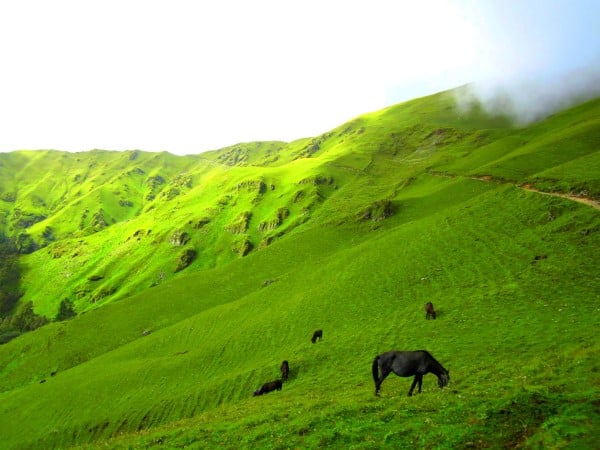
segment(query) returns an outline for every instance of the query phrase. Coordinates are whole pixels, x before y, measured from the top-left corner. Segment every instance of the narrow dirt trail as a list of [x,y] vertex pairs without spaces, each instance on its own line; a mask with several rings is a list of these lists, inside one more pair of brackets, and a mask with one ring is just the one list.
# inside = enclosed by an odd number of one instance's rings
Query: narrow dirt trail
[[593,199],[586,197],[567,194],[555,193],[541,191],[532,187],[528,185],[516,186],[528,191],[551,196],[559,197],[574,201],[588,205],[596,209],[600,210],[600,202],[596,201]]
[[[533,187],[529,184],[520,185],[512,183],[516,187],[528,191],[540,194],[563,198],[569,200],[588,205],[600,211],[600,202],[588,197],[569,194],[542,191]],[[493,183],[505,183],[502,181],[489,176],[482,176],[480,177],[471,177],[471,179],[484,182]],[[444,173],[429,172],[431,175],[452,178],[459,177],[456,175]]]

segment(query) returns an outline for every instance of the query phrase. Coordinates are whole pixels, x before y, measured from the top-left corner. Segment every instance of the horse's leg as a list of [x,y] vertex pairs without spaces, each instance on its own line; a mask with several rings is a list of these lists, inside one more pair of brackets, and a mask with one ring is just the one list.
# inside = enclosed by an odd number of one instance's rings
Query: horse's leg
[[415,376],[412,383],[408,393],[408,396],[412,396],[412,393],[417,382],[417,377],[415,374]]
[[413,391],[418,382],[419,384],[419,394],[421,391],[422,375],[418,374],[417,373],[414,377],[411,387],[408,393],[408,396],[412,396]]
[[392,370],[389,368],[384,368],[380,367],[381,371],[381,374],[376,383],[376,387],[375,396],[379,396],[380,387],[382,383]]

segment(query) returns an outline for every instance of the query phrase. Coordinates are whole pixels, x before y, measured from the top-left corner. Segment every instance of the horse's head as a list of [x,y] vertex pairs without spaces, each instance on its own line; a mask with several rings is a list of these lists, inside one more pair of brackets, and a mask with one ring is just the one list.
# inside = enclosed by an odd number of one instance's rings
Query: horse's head
[[449,370],[444,370],[438,377],[438,384],[440,388],[442,388],[448,385],[450,379],[449,374]]

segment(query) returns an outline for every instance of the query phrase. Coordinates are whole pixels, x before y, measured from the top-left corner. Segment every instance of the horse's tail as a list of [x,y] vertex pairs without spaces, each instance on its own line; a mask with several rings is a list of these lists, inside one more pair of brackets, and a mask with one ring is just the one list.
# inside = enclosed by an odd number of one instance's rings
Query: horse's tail
[[379,376],[378,366],[379,364],[379,355],[377,355],[374,359],[372,365],[372,373],[375,383],[377,383]]

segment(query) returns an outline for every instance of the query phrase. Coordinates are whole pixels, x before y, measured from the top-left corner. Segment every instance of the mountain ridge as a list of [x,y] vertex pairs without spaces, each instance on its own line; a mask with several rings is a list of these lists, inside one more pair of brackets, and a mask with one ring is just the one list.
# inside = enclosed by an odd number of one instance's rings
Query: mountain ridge
[[[369,173],[370,192],[378,185],[376,170],[388,170],[385,163],[402,166],[403,185],[422,169],[421,161],[436,161],[436,153],[450,145],[458,155],[444,155],[456,161],[470,160],[462,156],[483,147],[505,149],[502,141],[518,139],[521,149],[527,129],[512,129],[505,118],[487,118],[477,109],[470,113],[472,123],[483,123],[493,128],[469,129],[468,115],[454,105],[453,93],[447,92],[404,103],[358,117],[318,137],[297,140],[289,144],[275,141],[240,144],[194,156],[175,156],[168,153],[147,153],[139,151],[115,152],[100,150],[73,154],[50,151],[27,151],[0,155],[1,217],[0,232],[16,241],[22,254],[47,247],[53,260],[68,252],[77,260],[79,252],[86,253],[76,241],[104,231],[103,247],[110,241],[115,255],[119,246],[132,246],[130,241],[173,242],[173,234],[184,234],[184,241],[203,232],[210,236],[208,240],[192,239],[190,252],[171,256],[171,262],[154,268],[154,278],[143,281],[148,287],[185,268],[190,261],[192,266],[209,267],[268,245],[292,229],[313,218],[315,209],[327,208],[331,196],[343,202],[336,193],[349,179]],[[115,285],[125,283],[124,273],[114,282],[97,289],[87,283],[58,283],[70,292],[79,309],[85,310],[82,299],[92,306],[111,297],[119,298],[135,292],[136,288],[118,293]],[[589,120],[576,125],[583,128],[580,132],[569,123],[560,125],[575,135],[600,128]],[[564,190],[563,186],[540,185],[540,180],[521,179],[512,175],[513,182],[528,183],[545,191]],[[123,243],[111,238],[109,229],[117,224],[129,232]],[[89,277],[108,277],[101,261],[86,269]],[[600,187],[583,184],[577,187],[592,199],[600,197]],[[159,251],[162,260],[169,251],[157,245],[144,245],[144,258]],[[145,222],[163,222],[168,217],[172,225],[158,232]],[[185,220],[177,209],[192,202],[198,204]],[[485,174],[480,172],[483,166],[466,173],[473,176],[484,176],[495,171],[488,163]],[[264,197],[278,196],[277,206],[262,207]],[[379,198],[371,198],[371,202],[383,201],[395,193],[384,189]],[[507,166],[501,159],[514,160],[510,152],[492,164]],[[439,127],[440,117],[450,123],[458,127]],[[228,230],[229,240],[219,237],[222,229]],[[494,140],[500,129],[507,137]],[[511,179],[510,174],[500,173],[499,179]],[[37,182],[23,183],[28,175]],[[51,308],[44,308],[43,314],[51,314]],[[188,244],[174,239],[180,246]],[[354,213],[370,206],[365,204]],[[534,127],[545,128],[545,122]]]

